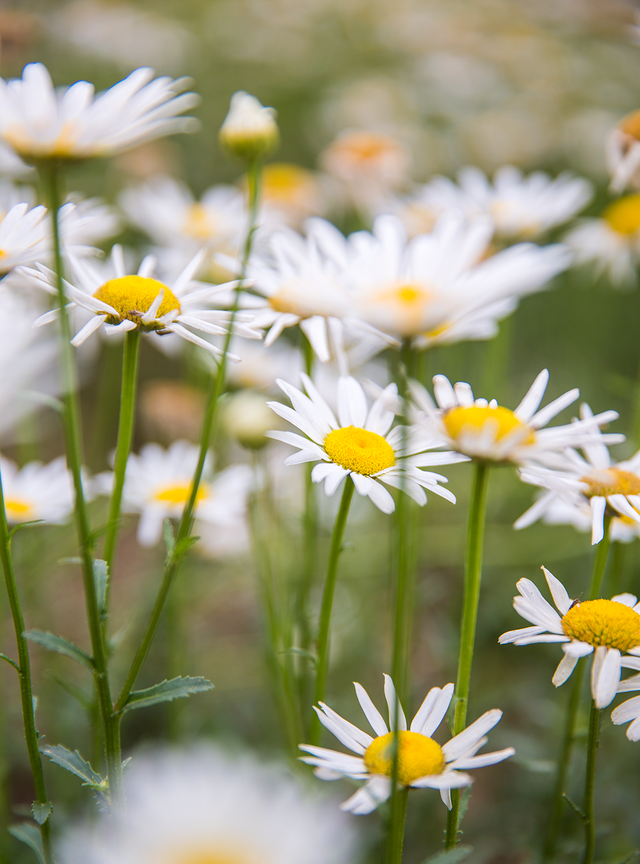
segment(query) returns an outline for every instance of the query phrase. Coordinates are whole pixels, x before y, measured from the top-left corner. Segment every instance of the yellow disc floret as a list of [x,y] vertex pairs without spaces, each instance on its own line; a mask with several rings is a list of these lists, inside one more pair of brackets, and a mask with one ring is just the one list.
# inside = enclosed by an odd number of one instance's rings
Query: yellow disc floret
[[[445,766],[445,758],[441,747],[429,737],[410,731],[398,731],[398,781],[403,785],[409,785],[418,779],[430,775],[441,774]],[[376,738],[364,753],[364,761],[369,773],[392,777],[395,735],[391,732]]]
[[604,646],[617,649],[622,652],[628,651],[632,648],[640,646],[640,615],[628,606],[615,600],[597,599],[576,604],[562,617],[562,625],[565,635],[572,639],[587,643],[595,647]]
[[640,228],[640,194],[632,194],[623,197],[615,201],[606,208],[602,215],[604,219],[608,222],[611,228],[618,233],[626,235],[635,234]]
[[32,505],[22,500],[11,498],[5,498],[5,508],[9,521],[19,521],[29,516],[33,510]]
[[143,324],[140,319],[149,309],[160,292],[164,291],[163,299],[156,314],[156,319],[175,310],[178,314],[181,308],[179,300],[167,286],[157,280],[135,275],[129,275],[108,281],[99,288],[93,296],[97,299],[106,303],[117,311],[118,317],[111,315],[106,319],[108,324],[117,324],[126,319],[136,323],[141,329],[148,330],[162,329],[162,323],[155,320],[148,324]]
[[244,851],[240,853],[235,850],[218,849],[214,850],[172,850],[166,856],[162,858],[162,864],[250,864],[254,860],[252,855],[250,858]]
[[625,496],[640,494],[640,477],[634,473],[616,468],[610,468],[599,471],[595,471],[581,478],[581,482],[587,484],[588,488],[584,495],[589,498],[594,497],[606,497],[616,494],[621,494]]
[[395,455],[392,447],[381,435],[358,427],[349,426],[332,431],[326,438],[324,442],[324,448],[332,461],[350,471],[369,476],[391,467],[395,464]]
[[535,434],[533,429],[525,424],[517,418],[513,411],[500,406],[493,407],[472,405],[468,407],[455,407],[445,412],[442,419],[445,427],[452,439],[458,440],[461,434],[482,434],[489,423],[495,427],[495,440],[500,440],[508,436],[513,437],[514,444],[529,445],[535,443]]
[[[191,485],[187,484],[176,484],[169,486],[163,487],[157,490],[153,497],[155,501],[170,505],[185,505],[191,493]],[[207,484],[201,483],[196,494],[196,503],[198,503],[206,498],[208,494]]]

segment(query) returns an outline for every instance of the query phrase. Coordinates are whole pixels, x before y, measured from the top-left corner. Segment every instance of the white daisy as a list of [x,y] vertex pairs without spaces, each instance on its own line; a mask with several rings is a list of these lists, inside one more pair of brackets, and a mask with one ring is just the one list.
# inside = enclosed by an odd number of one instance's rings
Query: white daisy
[[153,79],[153,69],[140,68],[105,92],[95,96],[93,84],[81,80],[68,88],[54,89],[49,72],[42,63],[31,63],[24,68],[22,78],[8,81],[0,80],[0,140],[11,146],[20,157],[29,162],[50,159],[76,161],[98,156],[110,156],[149,140],[193,128],[193,119],[176,117],[197,103],[198,97],[193,93],[180,94],[187,84],[186,79],[173,80],[167,77]]
[[[197,308],[202,304],[207,303],[218,293],[236,287],[238,282],[227,283],[221,286],[194,282],[193,278],[202,260],[202,253],[195,257],[169,287],[153,277],[156,262],[152,256],[146,256],[136,275],[126,274],[122,248],[116,244],[112,249],[111,260],[113,278],[104,281],[104,274],[79,259],[69,259],[76,286],[65,282],[65,290],[70,302],[68,308],[80,307],[95,313],[70,342],[75,346],[79,346],[104,324],[107,333],[122,332],[137,329],[147,333],[173,333],[216,354],[222,354],[221,349],[190,331],[189,327],[208,334],[227,334],[231,319],[231,312]],[[51,294],[57,295],[55,274],[40,264],[36,269],[22,268],[21,272],[36,285]],[[238,312],[233,321],[233,332],[246,338],[261,339],[261,334],[242,323],[252,320],[253,316]],[[50,322],[58,318],[59,310],[55,309],[42,316],[35,322],[35,327]]]
[[548,453],[563,450],[570,445],[591,441],[598,432],[598,425],[617,418],[617,413],[611,411],[595,416],[585,417],[582,421],[546,429],[542,428],[555,416],[579,397],[578,389],[568,391],[539,410],[547,385],[550,373],[544,369],[537,377],[521,402],[514,411],[498,405],[497,400],[476,399],[469,384],[460,381],[453,386],[443,374],[433,377],[436,404],[425,389],[415,382],[411,384],[412,395],[419,410],[416,421],[431,436],[442,440],[443,444],[472,458],[501,463],[523,464],[543,457]]
[[534,583],[527,579],[520,579],[516,586],[521,596],[514,597],[514,607],[519,614],[535,626],[507,632],[498,637],[500,644],[512,643],[522,645],[545,642],[560,642],[565,655],[553,675],[552,683],[557,687],[563,684],[570,676],[580,657],[594,653],[591,680],[591,692],[597,708],[603,708],[610,704],[616,693],[620,680],[621,669],[625,662],[623,655],[630,654],[640,657],[640,605],[635,596],[627,593],[608,599],[572,601],[562,583],[543,567],[548,586],[559,614],[544,598]]
[[113,816],[102,814],[96,824],[69,830],[62,839],[57,859],[62,864],[221,864],[349,864],[360,859],[354,829],[333,805],[311,794],[307,786],[278,765],[261,763],[253,756],[232,754],[228,748],[220,749],[200,743],[188,750],[163,750],[135,756],[124,775],[128,815],[114,823]]
[[307,218],[320,215],[328,208],[327,191],[321,175],[295,164],[285,163],[270,163],[264,166],[261,177],[260,220],[262,229],[268,231],[285,226],[298,230]]
[[29,522],[36,520],[54,524],[61,524],[67,521],[73,510],[75,497],[72,477],[66,466],[65,457],[60,457],[45,465],[39,461],[31,462],[19,469],[16,463],[0,456],[0,466],[7,519],[11,523]]
[[324,703],[314,709],[323,725],[357,756],[310,745],[300,745],[300,749],[310,754],[300,760],[316,767],[315,774],[326,781],[345,777],[368,781],[354,795],[340,805],[342,809],[358,815],[370,813],[390,797],[392,789],[393,749],[396,737],[395,718],[397,714],[398,766],[398,780],[401,787],[438,789],[445,804],[451,809],[450,789],[465,787],[474,781],[464,770],[493,765],[513,755],[516,750],[510,748],[477,756],[477,751],[487,742],[486,733],[498,723],[502,716],[502,711],[495,709],[488,711],[458,735],[441,746],[431,738],[445,716],[454,693],[454,684],[448,684],[442,689],[435,687],[430,690],[408,729],[406,718],[398,700],[392,679],[385,674],[384,690],[389,712],[388,726],[361,685],[354,683],[359,703],[375,734],[371,736],[345,720]]
[[[139,454],[130,454],[127,464],[123,494],[123,511],[140,513],[137,536],[141,546],[153,546],[161,539],[164,518],[180,518],[191,493],[193,478],[199,455],[199,447],[186,441],[174,441],[167,450],[155,443],[144,444]],[[229,529],[243,519],[252,482],[251,469],[244,465],[233,465],[212,476],[213,457],[208,456],[205,462],[203,477],[196,496],[195,516],[198,520]],[[113,476],[108,473],[99,477],[103,491],[110,491]]]
[[[640,523],[640,450],[631,459],[613,464],[606,443],[619,443],[625,439],[622,435],[604,435],[594,428],[591,439],[578,445],[584,453],[584,458],[572,446],[560,453],[546,454],[543,465],[529,465],[519,473],[522,480],[547,490],[516,522],[514,526],[517,530],[526,527],[542,517],[557,500],[564,501],[582,511],[589,512],[592,534],[592,544],[600,543],[604,535],[604,520],[606,512]],[[594,420],[591,410],[585,403],[581,408],[582,423]]]
[[312,470],[312,481],[324,482],[326,495],[333,495],[342,481],[350,476],[359,495],[368,496],[383,513],[392,513],[395,508],[393,497],[382,484],[403,490],[422,506],[427,502],[426,488],[455,504],[455,496],[437,482],[448,482],[445,476],[420,470],[427,466],[444,465],[467,460],[463,455],[447,452],[427,453],[423,451],[442,445],[441,441],[429,439],[412,427],[397,426],[390,431],[395,415],[385,407],[389,401],[397,398],[396,384],[390,384],[368,410],[366,397],[360,384],[353,377],[340,377],[337,390],[338,419],[308,376],[300,374],[307,394],[281,380],[277,382],[291,401],[293,409],[278,402],[267,403],[277,414],[302,431],[306,437],[290,432],[271,431],[268,436],[298,448],[299,452],[287,458],[285,464],[290,465],[308,462],[320,462]]
[[45,207],[39,206],[29,209],[29,205],[24,202],[13,205],[0,219],[0,276],[8,273],[18,266],[30,264],[47,257],[49,253],[50,243],[50,231],[47,218],[47,211]]
[[409,340],[418,347],[469,339],[489,339],[497,334],[497,322],[515,309],[519,297],[542,289],[550,279],[569,265],[570,255],[566,248],[558,244],[542,248],[529,244],[520,244],[486,257],[493,232],[491,219],[478,219],[468,224],[462,215],[445,214],[437,222],[432,233],[420,235],[409,241],[402,223],[395,216],[380,216],[374,221],[373,234],[362,230],[345,239],[336,231],[325,231],[319,236],[326,254],[339,263],[342,279],[349,290],[355,313],[373,326],[399,340]]
[[[575,501],[566,500],[555,494],[550,501],[545,501],[541,520],[548,525],[572,525],[578,532],[585,533],[592,531],[592,517],[589,500],[583,496],[576,497]],[[627,516],[612,516],[609,529],[609,536],[612,542],[631,543],[635,538],[640,537],[640,522]],[[521,525],[519,519],[515,527],[519,528],[524,527],[527,523]],[[542,493],[537,500],[542,502],[545,493]],[[524,514],[523,519],[528,514]]]

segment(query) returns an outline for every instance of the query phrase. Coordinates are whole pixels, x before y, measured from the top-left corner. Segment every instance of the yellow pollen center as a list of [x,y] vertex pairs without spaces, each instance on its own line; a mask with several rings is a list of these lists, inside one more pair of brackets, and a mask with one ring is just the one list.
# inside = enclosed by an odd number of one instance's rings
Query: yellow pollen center
[[285,163],[272,163],[263,167],[262,186],[262,194],[265,201],[277,204],[296,204],[301,197],[306,197],[314,192],[314,178],[311,172],[296,165]]
[[496,424],[495,440],[500,440],[509,435],[513,435],[518,444],[525,445],[533,444],[535,440],[535,434],[533,430],[517,418],[513,411],[500,406],[495,407],[474,405],[467,407],[456,407],[446,411],[443,416],[443,423],[448,433],[455,441],[464,433],[482,433],[487,423]]
[[[161,489],[155,493],[154,498],[156,501],[173,505],[181,505],[186,503],[191,492],[191,486],[186,484],[176,484],[178,485],[168,486]],[[207,498],[207,489],[206,484],[200,484],[196,497],[196,504]]]
[[189,207],[182,229],[188,236],[201,240],[206,240],[210,238],[214,235],[216,227],[215,222],[210,213],[202,203],[196,202]]
[[5,507],[9,521],[14,517],[23,518],[31,513],[32,509],[31,505],[21,500],[17,499],[7,498],[5,501]]
[[640,194],[632,194],[623,197],[610,204],[605,210],[602,215],[612,229],[616,232],[625,235],[632,235],[640,229]]
[[617,649],[622,652],[628,651],[632,648],[640,646],[640,615],[631,608],[617,601],[604,599],[581,602],[572,607],[562,618],[562,625],[565,635],[572,639],[587,643],[595,647],[604,646]]
[[163,857],[163,864],[249,864],[250,860],[246,854],[239,854],[235,851],[219,850],[190,850],[185,853],[183,850],[177,851],[172,850],[166,858]]
[[616,494],[628,495],[640,495],[640,477],[631,472],[615,468],[611,468],[594,472],[581,478],[581,482],[586,483],[589,488],[585,493],[586,497],[606,497]]
[[129,275],[108,281],[99,288],[93,296],[114,308],[118,313],[118,317],[111,315],[107,317],[107,324],[117,324],[125,318],[137,324],[143,329],[149,330],[162,329],[162,323],[155,321],[145,325],[141,324],[141,318],[149,309],[160,292],[164,290],[164,296],[156,315],[156,319],[175,310],[178,314],[181,308],[179,301],[170,289],[160,281],[135,275]]
[[637,110],[627,115],[620,121],[618,125],[621,131],[634,138],[640,140],[640,110]]
[[350,471],[369,476],[391,467],[395,464],[395,455],[392,447],[381,435],[358,427],[348,426],[330,432],[324,442],[324,448],[332,461]]
[[[398,781],[403,785],[409,785],[418,779],[430,775],[441,774],[445,766],[445,758],[441,747],[432,739],[421,734],[409,731],[399,731],[398,736]],[[369,773],[392,777],[395,734],[390,732],[382,736],[375,738],[364,754],[364,761]]]

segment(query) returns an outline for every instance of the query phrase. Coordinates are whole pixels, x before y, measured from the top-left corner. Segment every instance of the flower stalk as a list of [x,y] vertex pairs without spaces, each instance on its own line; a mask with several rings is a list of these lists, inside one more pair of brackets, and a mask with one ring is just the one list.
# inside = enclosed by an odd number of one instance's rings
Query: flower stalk
[[397,789],[395,795],[392,797],[389,830],[387,841],[385,864],[401,864],[402,857],[405,827],[409,788],[407,787],[402,787]]
[[594,701],[592,701],[590,714],[588,743],[587,748],[587,764],[585,781],[584,812],[584,822],[586,843],[583,864],[593,864],[595,852],[595,839],[596,835],[594,805],[594,797],[596,762],[601,713],[601,709],[597,708]]

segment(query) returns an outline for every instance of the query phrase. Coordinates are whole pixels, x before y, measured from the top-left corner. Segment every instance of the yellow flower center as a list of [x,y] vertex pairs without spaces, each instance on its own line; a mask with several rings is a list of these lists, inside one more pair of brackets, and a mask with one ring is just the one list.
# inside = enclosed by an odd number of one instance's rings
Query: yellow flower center
[[610,204],[601,215],[615,232],[625,235],[632,235],[640,229],[640,194],[633,194],[622,197]]
[[189,207],[182,229],[185,234],[199,240],[209,240],[216,232],[216,223],[207,209],[202,203],[196,202]]
[[586,483],[589,487],[585,494],[587,498],[596,497],[606,497],[616,494],[628,495],[640,495],[640,477],[631,472],[615,468],[610,468],[594,472],[581,478],[581,482]]
[[[154,500],[171,505],[182,505],[186,503],[191,493],[191,484],[177,484],[162,488],[154,494]],[[208,494],[208,489],[205,483],[200,483],[196,497],[196,503],[198,503],[206,498]]]
[[148,330],[162,329],[162,323],[155,321],[145,325],[141,324],[141,318],[149,309],[160,292],[164,290],[163,300],[156,314],[157,318],[175,310],[178,314],[181,308],[179,301],[170,289],[160,281],[135,275],[129,275],[108,281],[95,292],[94,297],[108,304],[118,311],[118,317],[111,315],[106,318],[108,324],[117,324],[126,319],[138,324],[141,329]]
[[[441,774],[445,766],[445,758],[441,747],[432,739],[421,734],[409,731],[398,731],[398,781],[403,785],[409,785],[418,779],[430,775]],[[392,776],[393,771],[394,745],[396,736],[392,731],[382,736],[375,738],[364,754],[364,761],[369,773]]]
[[391,467],[395,464],[395,455],[392,447],[381,435],[358,427],[348,426],[330,432],[324,442],[324,448],[332,461],[350,471],[369,476]]
[[290,205],[297,204],[313,195],[315,191],[315,181],[312,173],[296,165],[285,163],[270,163],[263,168],[262,183],[262,192],[263,200],[270,203]]
[[20,499],[10,498],[5,498],[5,508],[8,520],[11,521],[22,521],[32,513],[32,505]]
[[640,110],[637,110],[625,116],[618,124],[621,131],[634,138],[640,140]]
[[234,850],[233,851],[224,849],[214,850],[193,849],[188,851],[180,850],[179,851],[173,850],[165,857],[163,855],[163,864],[249,864],[253,857],[243,853],[239,854]]
[[495,440],[500,440],[509,435],[513,435],[514,442],[523,445],[533,444],[535,440],[535,434],[533,430],[517,418],[513,411],[500,406],[475,406],[457,407],[447,410],[442,417],[445,428],[452,439],[458,440],[462,434],[481,433],[489,423],[495,426]]
[[632,648],[640,646],[640,615],[631,608],[617,601],[605,599],[597,599],[576,604],[562,617],[562,625],[565,635],[572,639],[587,643],[595,647],[604,646],[617,649],[622,652],[628,651]]

